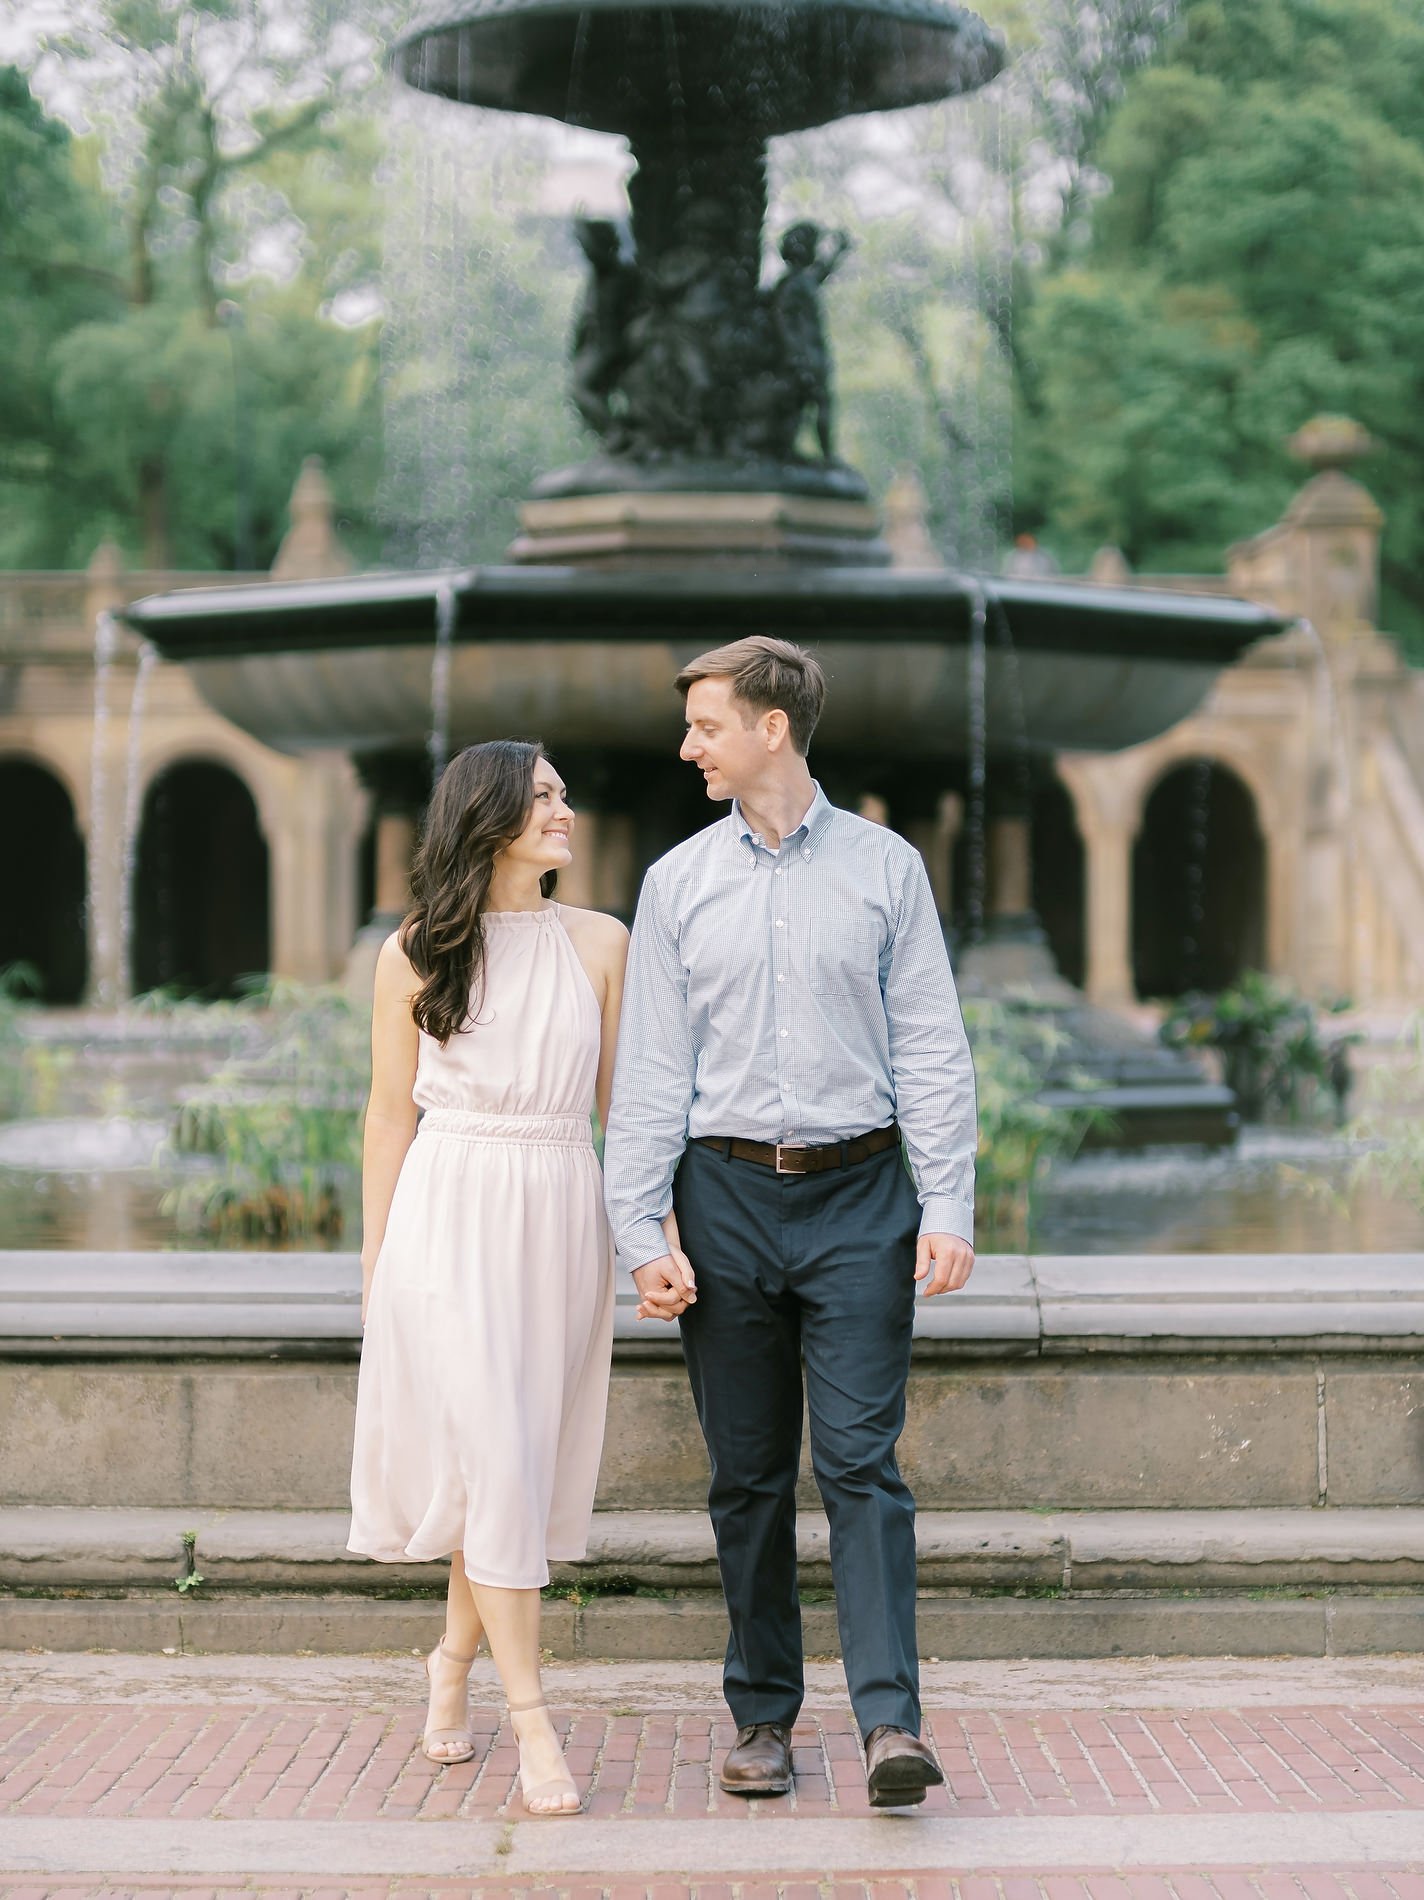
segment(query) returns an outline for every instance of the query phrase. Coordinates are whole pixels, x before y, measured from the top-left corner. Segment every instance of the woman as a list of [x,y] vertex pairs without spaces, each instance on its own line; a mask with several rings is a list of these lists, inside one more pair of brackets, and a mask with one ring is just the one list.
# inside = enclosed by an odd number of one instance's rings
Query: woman
[[431,1691],[423,1751],[440,1764],[472,1758],[466,1679],[480,1640],[487,1637],[514,1722],[526,1813],[569,1814],[581,1806],[539,1687],[540,1587],[548,1582],[548,1560],[584,1556],[604,1428],[612,1333],[613,1264],[589,1111],[607,1120],[628,931],[615,918],[550,902],[556,872],[570,863],[573,816],[560,776],[535,744],[498,740],[463,750],[440,777],[414,868],[414,908],[379,954],[374,998],[372,1083],[364,1142],[363,1346],[353,1458],[351,1549],[385,1562],[451,1558],[445,1633],[425,1663]]

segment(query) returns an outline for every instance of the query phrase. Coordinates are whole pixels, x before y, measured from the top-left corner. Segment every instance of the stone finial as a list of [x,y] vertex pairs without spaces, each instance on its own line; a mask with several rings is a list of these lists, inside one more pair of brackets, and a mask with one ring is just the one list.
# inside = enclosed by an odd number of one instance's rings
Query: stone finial
[[334,577],[351,572],[352,561],[335,534],[333,497],[319,456],[306,457],[290,500],[290,526],[271,569],[272,580],[302,580]]
[[1233,547],[1228,554],[1228,575],[1235,590],[1270,602],[1284,613],[1308,620],[1327,638],[1357,643],[1373,626],[1377,609],[1379,543],[1383,512],[1365,487],[1342,469],[1373,447],[1369,434],[1350,417],[1325,415],[1313,418],[1291,438],[1289,447],[1315,471],[1290,502],[1281,521],[1273,528]]
[[84,612],[87,626],[92,630],[101,612],[116,612],[125,605],[129,597],[125,585],[126,570],[121,551],[114,542],[105,539],[97,545],[85,571]]
[[86,568],[86,575],[90,585],[96,587],[106,585],[112,586],[121,584],[125,569],[122,554],[116,543],[106,538],[97,545]]
[[1367,430],[1353,418],[1336,414],[1321,414],[1311,419],[1289,438],[1288,449],[1298,459],[1304,461],[1318,472],[1341,469],[1369,454],[1375,445]]
[[891,552],[891,565],[898,569],[916,571],[943,570],[945,564],[929,533],[927,522],[927,497],[918,476],[911,470],[896,475],[887,490],[884,505],[884,539]]

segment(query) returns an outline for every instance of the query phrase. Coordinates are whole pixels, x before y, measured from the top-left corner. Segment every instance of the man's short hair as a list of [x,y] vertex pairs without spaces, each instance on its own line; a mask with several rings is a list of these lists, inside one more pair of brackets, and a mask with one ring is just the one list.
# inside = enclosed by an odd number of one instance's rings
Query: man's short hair
[[824,704],[827,678],[815,655],[791,642],[765,635],[753,635],[706,652],[684,666],[674,684],[684,698],[693,684],[702,679],[723,678],[730,680],[735,698],[755,715],[781,709],[787,716],[792,744],[799,754],[805,756]]

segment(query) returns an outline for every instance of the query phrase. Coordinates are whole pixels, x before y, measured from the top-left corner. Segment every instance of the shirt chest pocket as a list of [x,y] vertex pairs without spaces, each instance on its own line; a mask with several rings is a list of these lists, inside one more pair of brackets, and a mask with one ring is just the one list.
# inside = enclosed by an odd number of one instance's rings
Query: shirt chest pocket
[[810,947],[808,962],[810,988],[817,994],[827,996],[862,996],[878,990],[880,938],[879,928],[871,922],[854,922],[831,929],[823,929]]

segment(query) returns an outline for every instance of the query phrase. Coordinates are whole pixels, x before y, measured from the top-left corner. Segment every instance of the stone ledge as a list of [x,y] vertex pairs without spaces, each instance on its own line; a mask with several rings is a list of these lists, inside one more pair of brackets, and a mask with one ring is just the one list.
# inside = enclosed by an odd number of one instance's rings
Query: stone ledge
[[[1080,1594],[1124,1589],[1161,1592],[1282,1587],[1410,1588],[1424,1586],[1424,1508],[1387,1507],[1374,1509],[1039,1512],[1025,1511],[921,1511],[917,1526],[920,1584],[931,1589],[1021,1588]],[[429,1564],[376,1564],[345,1550],[348,1516],[341,1511],[139,1510],[22,1507],[0,1510],[0,1587],[53,1590],[169,1584],[187,1569],[184,1534],[194,1534],[193,1566],[215,1588],[340,1590],[363,1594],[435,1587],[439,1568]],[[554,1566],[554,1581],[595,1586],[623,1580],[645,1588],[717,1593],[718,1579],[710,1524],[701,1512],[597,1512],[586,1562]],[[803,1584],[812,1589],[830,1585],[827,1521],[819,1512],[802,1512],[798,1519],[798,1553]]]
[[[1252,1255],[982,1256],[965,1292],[916,1308],[916,1355],[1057,1356],[1107,1351],[1313,1349],[1371,1352],[1424,1342],[1424,1254],[1336,1255]],[[14,1252],[0,1252],[0,1356],[355,1356],[359,1350],[359,1268],[350,1254]],[[635,1320],[632,1288],[621,1286],[614,1333],[620,1358],[677,1355],[677,1334]]]
[[[1375,1595],[1313,1600],[1251,1599],[1240,1595],[1195,1599],[1125,1597],[1090,1599],[923,1597],[918,1607],[919,1648],[927,1660],[970,1661],[1019,1658],[1359,1656],[1424,1650],[1424,1597]],[[0,1597],[0,1649],[286,1655],[424,1651],[433,1644],[443,1624],[443,1603],[275,1593],[184,1602],[170,1592],[77,1599]],[[642,1598],[586,1604],[545,1603],[542,1634],[547,1653],[556,1660],[717,1661],[725,1651],[726,1619],[717,1600]],[[802,1612],[808,1656],[835,1656],[838,1650],[833,1609],[817,1604]]]

